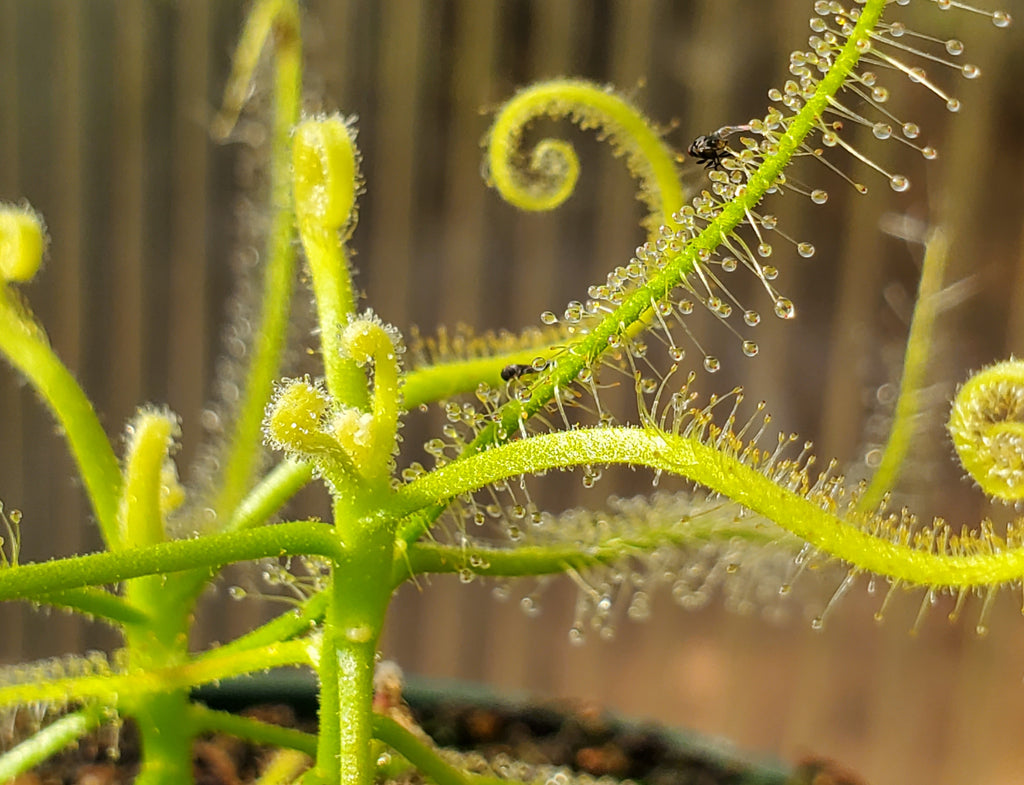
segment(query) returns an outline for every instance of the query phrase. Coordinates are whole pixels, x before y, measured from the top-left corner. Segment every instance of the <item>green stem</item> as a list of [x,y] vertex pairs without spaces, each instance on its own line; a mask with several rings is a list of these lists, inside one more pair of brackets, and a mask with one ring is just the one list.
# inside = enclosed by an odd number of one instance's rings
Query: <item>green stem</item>
[[252,360],[243,386],[244,396],[240,404],[225,460],[220,489],[213,507],[221,520],[233,512],[250,486],[260,453],[261,427],[265,406],[278,371],[286,342],[295,266],[295,218],[291,200],[291,132],[300,115],[302,84],[301,43],[298,12],[294,2],[272,2],[262,4],[275,9],[273,26],[275,50],[274,113],[271,147],[270,202],[274,211],[267,253],[268,259],[264,273],[260,323],[256,333],[258,339],[252,348]]
[[[321,685],[320,712],[321,731],[317,753],[317,772],[327,782],[345,785],[369,785],[373,782],[372,729],[373,674],[378,642],[391,593],[391,562],[394,545],[394,526],[345,517],[346,504],[336,497],[335,514],[336,528],[349,547],[348,559],[335,561],[318,668]],[[364,500],[367,506],[377,506],[378,500],[371,497]]]
[[676,166],[677,157],[638,109],[605,88],[582,80],[560,79],[533,85],[517,93],[500,111],[488,136],[487,163],[493,184],[507,201],[524,210],[550,210],[561,204],[574,189],[579,167],[575,153],[568,143],[550,139],[543,140],[535,148],[529,168],[532,178],[524,178],[515,165],[519,156],[518,148],[525,126],[539,117],[563,118],[567,116],[583,127],[597,127],[608,137],[617,154],[624,156],[631,174],[641,181],[640,195],[647,205],[650,215],[646,222],[654,232],[661,225],[676,226],[673,214],[684,204],[684,194]]
[[166,542],[144,548],[126,549],[115,552],[103,552],[47,562],[21,565],[0,570],[0,600],[21,599],[36,601],[56,591],[118,582],[145,575],[166,574],[203,568],[218,568],[232,563],[269,557],[306,554],[317,555],[336,561],[345,558],[345,548],[329,526],[319,521],[297,521],[252,530],[207,536],[198,539]]
[[740,540],[768,545],[779,541],[780,531],[755,524],[745,525],[740,522],[721,523],[717,521],[707,524],[695,519],[684,519],[667,525],[653,526],[637,535],[626,537],[616,533],[601,541],[583,548],[577,543],[558,543],[518,546],[514,548],[462,547],[423,541],[409,546],[407,559],[395,560],[394,582],[395,586],[412,576],[427,573],[453,573],[468,569],[475,574],[496,577],[517,577],[563,573],[568,568],[581,570],[598,565],[616,563],[633,554],[649,554],[661,547],[693,547],[711,541],[725,542]]
[[[319,591],[307,600],[298,611],[290,611],[282,614],[263,625],[214,650],[211,654],[218,656],[238,651],[246,651],[290,639],[309,632],[323,618],[328,604],[329,592]],[[201,660],[207,655],[203,653],[196,656],[195,660]]]
[[422,405],[432,403],[461,394],[474,392],[482,382],[499,389],[506,383],[501,377],[501,371],[510,364],[532,364],[536,358],[549,359],[559,352],[557,347],[542,346],[526,350],[521,349],[483,357],[439,363],[407,372],[402,385],[402,409],[412,411]]
[[921,393],[924,383],[936,320],[940,311],[942,283],[950,246],[943,232],[937,230],[931,234],[927,243],[917,298],[905,352],[902,376],[891,429],[878,466],[857,506],[858,510],[865,511],[877,508],[886,493],[895,488],[904,462],[908,454],[914,433],[915,419],[921,408]]
[[390,718],[374,713],[373,720],[373,732],[375,737],[387,744],[403,756],[418,769],[438,785],[496,785],[500,782],[504,785],[519,785],[515,781],[503,780],[498,778],[472,774],[457,768],[447,762],[428,744]]
[[293,137],[293,191],[299,231],[311,277],[316,302],[327,388],[335,403],[365,409],[367,404],[365,375],[347,354],[341,340],[341,333],[355,311],[355,297],[344,242],[354,227],[356,193],[359,184],[358,157],[354,144],[352,128],[339,116],[304,120],[295,130]]
[[211,652],[206,656],[177,665],[110,675],[93,675],[17,684],[0,687],[0,705],[9,706],[38,702],[70,702],[94,699],[110,706],[128,705],[140,695],[160,695],[169,691],[184,690],[200,685],[277,667],[313,665],[312,651],[314,644],[304,638],[220,656]]
[[66,608],[87,616],[102,620],[114,626],[136,625],[145,623],[148,618],[146,614],[123,599],[103,589],[91,588],[71,589],[39,597],[33,597],[33,601],[56,607]]
[[366,409],[368,402],[366,375],[348,356],[341,342],[342,330],[355,310],[355,300],[351,285],[351,275],[341,239],[336,228],[325,227],[305,221],[300,224],[300,234],[311,274],[318,315],[318,320],[327,389],[335,403]]
[[21,305],[14,300],[15,294],[5,289],[0,291],[0,350],[17,370],[22,373],[51,410],[59,423],[75,460],[107,547],[116,547],[119,542],[116,519],[122,480],[119,464],[109,441],[90,402],[72,375],[55,354],[41,329]]
[[200,704],[191,704],[188,712],[190,725],[194,733],[215,732],[223,732],[257,744],[298,750],[312,757],[316,752],[317,736],[290,728],[286,728],[233,713],[214,710]]
[[[160,501],[162,467],[168,458],[175,423],[169,415],[144,410],[134,419],[125,464],[125,482],[119,510],[121,541],[126,546],[144,547],[165,542],[166,536]],[[179,665],[187,659],[189,617],[193,606],[192,601],[180,602],[168,584],[176,584],[181,576],[147,575],[126,582],[125,595],[128,602],[147,615],[146,623],[127,625],[124,630],[129,670],[152,670]],[[132,693],[123,700],[124,710],[136,720],[143,753],[137,783],[141,785],[181,785],[192,781],[191,747],[192,735],[185,719],[188,703],[188,691],[178,688],[152,693]]]
[[124,711],[132,716],[138,728],[142,754],[140,770],[135,780],[136,785],[187,785],[194,781],[192,763],[192,744],[193,738],[189,724],[185,721],[188,707],[188,692],[185,688],[150,694],[126,707]]
[[99,706],[89,706],[59,718],[0,756],[0,782],[9,782],[43,762],[64,748],[74,743],[83,736],[100,725],[104,717],[104,709]]
[[300,490],[310,482],[313,476],[313,464],[286,459],[266,475],[246,496],[235,509],[231,519],[225,528],[229,532],[251,528],[263,524]]
[[[610,464],[640,465],[685,477],[765,517],[820,550],[852,565],[858,570],[885,576],[908,585],[960,588],[989,587],[1018,581],[1024,573],[1024,544],[988,538],[984,531],[977,535],[949,536],[948,530],[922,530],[917,538],[896,528],[898,522],[866,520],[862,529],[855,514],[847,521],[834,512],[840,502],[831,497],[811,499],[781,486],[772,478],[734,456],[697,438],[636,428],[618,427],[548,433],[505,444],[442,467],[400,489],[388,511],[395,516],[412,514],[500,480],[557,468]],[[878,533],[866,529],[867,523],[876,528]]]

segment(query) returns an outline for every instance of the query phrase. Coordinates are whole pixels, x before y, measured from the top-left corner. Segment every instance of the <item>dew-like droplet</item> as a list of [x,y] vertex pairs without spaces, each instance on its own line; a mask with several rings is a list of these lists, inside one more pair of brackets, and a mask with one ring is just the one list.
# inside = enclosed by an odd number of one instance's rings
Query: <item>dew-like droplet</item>
[[242,600],[248,595],[245,589],[236,585],[229,587],[228,592],[229,597],[234,600]]
[[734,272],[737,268],[737,260],[733,257],[725,257],[721,262],[721,267],[724,272]]
[[771,256],[773,249],[771,245],[767,243],[760,243],[757,247],[757,251],[758,255],[764,258]]
[[964,49],[964,44],[959,39],[950,39],[945,42],[946,51],[951,55],[957,56],[963,53]]
[[812,619],[811,624],[812,629],[817,630],[821,630],[823,627],[823,620],[821,616],[817,616]]
[[1004,28],[1009,26],[1012,20],[1011,15],[1005,11],[995,11],[992,16],[993,24],[997,27]]
[[748,326],[753,327],[757,326],[760,321],[760,316],[758,312],[751,310],[746,310],[743,315],[744,321]]
[[813,203],[820,205],[825,204],[828,199],[828,195],[827,191],[820,189],[816,189],[811,192],[810,197]]
[[681,362],[685,357],[685,350],[682,349],[676,346],[669,346],[669,355],[673,361],[677,362]]
[[797,250],[799,255],[804,258],[811,258],[815,253],[815,248],[813,244],[806,242],[800,242],[797,246]]
[[780,318],[789,320],[795,316],[795,307],[792,301],[787,298],[780,297],[775,301],[774,308],[775,314]]
[[887,88],[880,86],[875,86],[872,90],[871,94],[872,100],[878,103],[885,103],[889,97],[889,92]]
[[907,190],[910,186],[910,181],[905,175],[897,174],[890,177],[890,185],[893,190],[897,192],[902,192]]
[[977,65],[971,64],[966,64],[961,67],[961,72],[964,78],[971,79],[978,78],[981,74],[981,70]]
[[892,133],[892,128],[889,124],[882,122],[877,122],[872,127],[872,131],[875,137],[881,140],[888,139]]
[[928,160],[935,160],[938,156],[938,152],[936,148],[931,146],[926,146],[921,149],[922,156]]
[[627,615],[632,621],[639,622],[645,621],[650,618],[651,614],[650,603],[645,593],[640,592],[635,595],[627,610]]
[[775,280],[778,276],[778,271],[776,267],[766,265],[762,269],[762,275],[765,280],[770,281]]
[[951,98],[947,101],[946,106],[947,110],[954,113],[959,112],[961,106],[961,102],[956,98]]
[[557,323],[557,316],[553,312],[549,311],[545,311],[539,316],[543,324],[549,325],[553,325]]
[[742,352],[748,357],[753,357],[757,355],[759,350],[757,343],[749,340],[744,340],[742,346]]
[[902,132],[905,138],[910,139],[914,139],[918,137],[920,133],[920,129],[918,125],[914,123],[908,122],[903,124],[902,128]]
[[520,599],[520,606],[523,612],[529,617],[535,617],[540,615],[540,608],[534,597],[527,596]]
[[718,358],[714,356],[708,355],[704,357],[703,364],[704,369],[709,373],[715,373],[721,368],[721,364]]

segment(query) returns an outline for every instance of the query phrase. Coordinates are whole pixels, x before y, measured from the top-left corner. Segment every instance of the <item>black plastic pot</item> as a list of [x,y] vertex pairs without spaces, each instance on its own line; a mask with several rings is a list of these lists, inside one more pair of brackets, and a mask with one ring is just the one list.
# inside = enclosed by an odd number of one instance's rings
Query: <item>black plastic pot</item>
[[[728,743],[685,731],[667,729],[654,723],[627,720],[581,703],[532,700],[526,697],[500,697],[484,687],[442,680],[408,678],[404,696],[420,725],[439,745],[464,750],[476,749],[488,756],[501,752],[533,762],[567,766],[596,776],[608,775],[653,785],[786,785],[793,782],[791,771],[779,763],[741,752]],[[195,699],[220,710],[237,711],[263,704],[289,704],[299,718],[314,719],[316,712],[316,686],[311,674],[292,670],[224,682],[216,687],[205,687],[195,692]]]

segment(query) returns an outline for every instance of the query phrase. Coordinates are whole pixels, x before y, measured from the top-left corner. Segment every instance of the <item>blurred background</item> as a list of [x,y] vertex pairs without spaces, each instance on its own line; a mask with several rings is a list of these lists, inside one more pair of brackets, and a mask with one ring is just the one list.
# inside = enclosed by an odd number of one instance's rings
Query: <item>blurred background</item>
[[[568,74],[611,84],[638,102],[681,151],[698,135],[764,114],[767,90],[786,81],[789,51],[806,47],[811,0],[514,0],[310,1],[305,22],[307,108],[357,115],[366,186],[352,247],[365,302],[403,331],[467,324],[476,330],[536,326],[543,310],[558,312],[627,258],[642,238],[633,186],[622,165],[591,137],[568,127],[551,128],[577,144],[584,166],[577,194],[552,215],[524,215],[503,204],[481,179],[481,142],[494,107],[528,81]],[[46,217],[52,243],[45,271],[24,290],[62,357],[77,375],[115,439],[139,403],[166,403],[183,418],[182,475],[202,450],[212,402],[231,393],[216,375],[237,347],[241,323],[251,312],[238,288],[259,261],[265,140],[257,109],[226,145],[208,136],[246,4],[232,0],[0,0],[0,200],[30,203]],[[634,716],[661,719],[792,761],[808,755],[833,757],[875,784],[1024,782],[1024,748],[1015,737],[1024,720],[1024,630],[1019,593],[1003,592],[994,603],[987,636],[975,635],[981,601],[970,601],[958,625],[945,622],[952,601],[942,597],[911,636],[921,594],[897,597],[880,626],[872,618],[882,599],[858,583],[818,633],[799,607],[782,624],[728,612],[720,601],[687,613],[662,596],[645,624],[621,620],[611,641],[568,642],[575,592],[567,582],[544,589],[539,617],[527,618],[516,601],[536,587],[514,587],[507,603],[492,598],[492,586],[440,579],[399,592],[382,649],[411,673],[481,681],[508,690],[593,700]],[[955,116],[925,89],[888,74],[891,112],[919,124],[940,160],[928,164],[910,148],[878,144],[864,128],[851,136],[876,162],[910,176],[910,192],[895,195],[879,175],[832,156],[871,191],[863,198],[823,167],[802,166],[796,176],[831,193],[827,208],[794,195],[770,204],[785,231],[818,247],[812,260],[778,252],[779,289],[798,305],[794,322],[766,318],[754,333],[760,356],[745,359],[736,338],[699,313],[689,326],[724,368],[696,385],[705,394],[744,384],[750,400],[765,399],[780,430],[796,432],[861,476],[871,447],[883,441],[923,249],[881,230],[942,224],[954,241],[947,279],[956,288],[937,330],[925,412],[900,498],[921,514],[975,526],[986,514],[1004,523],[1014,511],[985,503],[954,464],[942,426],[955,385],[972,369],[1024,350],[1024,135],[1024,47],[1018,1],[1017,27],[997,31],[987,18],[918,0],[899,12],[913,29],[962,41],[984,77],[969,83],[950,69],[929,65],[929,74],[963,101]],[[34,395],[7,370],[0,374],[0,500],[23,511],[23,560],[89,551],[99,546],[63,443]],[[109,632],[49,611],[0,607],[0,662],[114,645]],[[225,587],[248,580],[244,571],[231,574],[204,606],[198,641],[226,640],[277,608],[230,601]],[[741,298],[766,314],[771,306],[752,281],[734,281]],[[297,502],[293,515],[325,511],[324,495],[316,490]],[[430,423],[410,422],[403,435],[414,448],[428,436]],[[824,582],[811,612],[820,612],[837,584]],[[684,178],[699,187],[704,173],[690,161]],[[581,493],[564,504],[599,505],[598,496]],[[602,482],[602,493],[638,492],[641,486],[619,489]],[[296,347],[312,343],[299,319]]]

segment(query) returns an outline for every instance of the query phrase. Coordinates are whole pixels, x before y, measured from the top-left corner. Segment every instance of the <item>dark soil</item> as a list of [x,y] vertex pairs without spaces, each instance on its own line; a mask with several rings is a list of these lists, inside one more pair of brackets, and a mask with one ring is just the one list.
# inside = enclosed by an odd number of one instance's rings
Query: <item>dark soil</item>
[[[489,759],[503,754],[533,764],[563,766],[594,777],[626,778],[653,785],[843,785],[854,780],[839,779],[816,764],[793,776],[779,767],[754,763],[731,750],[698,738],[668,733],[655,727],[617,721],[598,708],[583,703],[537,705],[473,701],[456,689],[412,690],[407,695],[416,720],[439,745],[464,750],[475,749]],[[132,728],[127,724],[118,731],[103,729],[15,782],[19,785],[118,785],[131,782],[138,769],[138,743]],[[219,733],[196,742],[194,758],[197,785],[241,785],[255,780],[272,751]],[[202,698],[215,707],[234,710],[272,722],[311,731],[316,729],[311,694],[294,705],[264,704],[242,709],[238,696],[202,694]]]

